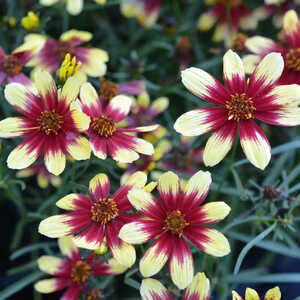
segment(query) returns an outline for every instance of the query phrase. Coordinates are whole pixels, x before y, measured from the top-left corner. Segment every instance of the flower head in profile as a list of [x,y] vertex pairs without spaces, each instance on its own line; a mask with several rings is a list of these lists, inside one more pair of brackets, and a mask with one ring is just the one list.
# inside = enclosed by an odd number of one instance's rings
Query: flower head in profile
[[94,250],[100,248],[105,236],[108,248],[112,251],[114,257],[122,264],[129,267],[135,262],[135,250],[133,246],[121,240],[118,236],[121,227],[125,224],[134,219],[136,215],[128,211],[133,208],[127,197],[128,192],[133,188],[143,188],[146,183],[147,175],[141,172],[137,172],[128,178],[128,180],[112,195],[110,195],[110,181],[106,174],[98,174],[89,182],[89,195],[77,194],[70,194],[59,200],[56,204],[59,208],[70,211],[67,213],[49,217],[41,222],[39,226],[39,232],[49,237],[54,238],[76,234],[73,240],[78,247]]
[[[184,294],[182,300],[210,300],[210,285],[209,281],[204,273],[197,273],[194,277],[192,281],[186,289]],[[141,285],[140,292],[142,300],[166,300],[179,299],[171,296],[173,295],[157,280],[150,278],[148,278],[143,280]]]
[[253,165],[263,170],[269,163],[271,156],[271,148],[266,137],[254,120],[258,120],[268,124],[284,126],[295,126],[300,124],[300,113],[299,102],[300,85],[276,85],[277,81],[281,76],[284,66],[282,56],[278,53],[272,53],[266,56],[255,69],[248,81],[246,79],[243,63],[237,54],[230,50],[224,55],[223,64],[224,86],[218,81],[206,72],[197,68],[189,68],[182,72],[182,82],[193,94],[214,105],[213,107],[200,108],[185,113],[177,119],[174,126],[175,130],[185,136],[198,136],[210,131],[214,131],[206,144],[203,155],[204,165],[213,166],[219,163],[230,150],[236,138],[238,129],[241,145],[246,156]]
[[131,163],[139,158],[139,153],[147,155],[152,155],[154,151],[152,144],[144,140],[133,135],[134,133],[154,131],[158,126],[158,125],[125,128],[127,127],[121,127],[121,123],[129,113],[132,101],[128,96],[120,95],[113,97],[105,107],[96,91],[90,83],[84,83],[81,88],[80,93],[80,97],[83,112],[90,116],[91,120],[90,126],[86,133],[89,137],[92,150],[95,156],[101,159],[106,159],[108,152],[113,159],[119,162],[126,163]]
[[128,198],[131,203],[140,213],[140,217],[122,227],[119,235],[121,239],[128,243],[137,244],[141,244],[153,240],[152,245],[148,249],[140,261],[140,271],[144,277],[150,277],[158,273],[170,258],[169,266],[172,280],[178,288],[183,289],[187,287],[192,281],[194,274],[194,267],[192,254],[186,239],[208,254],[219,257],[226,255],[230,252],[230,246],[225,236],[217,230],[207,227],[207,225],[219,222],[228,215],[230,208],[225,202],[213,202],[201,205],[208,193],[211,182],[211,176],[209,172],[200,171],[191,177],[183,189],[180,185],[179,179],[177,175],[171,172],[164,173],[159,179],[158,186],[159,200],[150,193],[141,189],[132,189],[128,194]]
[[56,71],[65,58],[66,54],[70,54],[71,57],[76,57],[76,60],[81,62],[80,72],[92,77],[96,77],[103,76],[106,72],[106,62],[109,60],[107,52],[101,49],[81,46],[92,39],[92,34],[86,31],[70,30],[60,36],[59,40],[55,40],[49,37],[38,34],[28,34],[24,40],[30,43],[34,42],[41,45],[41,49],[37,54],[35,58],[31,63],[32,66],[46,70],[51,73]]
[[155,23],[159,16],[160,10],[160,0],[122,0],[121,3],[121,7],[120,5],[121,12],[125,17],[130,18],[135,17],[139,23],[140,24],[145,27],[149,27],[153,25]]
[[39,258],[37,262],[40,270],[50,275],[54,276],[53,278],[40,280],[34,286],[35,290],[41,293],[45,293],[46,294],[58,291],[67,288],[60,299],[63,300],[67,299],[72,300],[77,300],[83,294],[88,292],[88,285],[91,278],[101,276],[106,276],[119,274],[124,272],[126,268],[118,263],[115,259],[109,259],[107,264],[104,260],[99,261],[93,252],[87,258],[83,258],[80,251],[73,242],[71,237],[63,237],[58,240],[60,250],[64,258],[61,258],[53,256],[43,256]]
[[[250,288],[247,288],[246,291],[245,298],[241,297],[239,294],[234,291],[232,293],[232,300],[259,300],[261,299],[256,291]],[[267,291],[264,297],[264,300],[280,300],[281,298],[281,293],[279,287],[275,287]]]
[[276,41],[260,36],[255,36],[248,39],[245,44],[249,50],[254,54],[246,55],[243,59],[245,66],[246,73],[252,73],[255,68],[268,53],[275,52],[280,52],[284,60],[284,69],[279,81],[280,84],[300,84],[300,23],[297,15],[294,10],[290,10],[284,15],[283,28],[285,42]]
[[5,89],[5,96],[8,102],[20,113],[25,116],[19,117],[8,117],[0,122],[0,137],[5,138],[14,138],[18,137],[27,138],[9,154],[7,161],[8,167],[14,169],[25,169],[34,163],[38,158],[43,156],[46,169],[51,173],[58,176],[65,169],[66,159],[66,154],[70,155],[76,160],[84,160],[90,157],[91,150],[88,140],[79,134],[89,128],[90,118],[81,111],[79,106],[75,100],[79,92],[79,84],[77,80],[72,77],[70,77],[60,91],[58,91],[55,82],[49,73],[45,71],[40,71],[35,74],[35,86],[38,92],[38,95],[33,94],[27,87],[18,83],[12,83],[7,85]]

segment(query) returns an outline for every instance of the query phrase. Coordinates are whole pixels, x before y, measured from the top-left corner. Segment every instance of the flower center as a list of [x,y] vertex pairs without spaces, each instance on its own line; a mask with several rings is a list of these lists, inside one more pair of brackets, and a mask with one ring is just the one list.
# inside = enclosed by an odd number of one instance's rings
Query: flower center
[[96,289],[91,289],[93,290],[90,290],[87,294],[86,300],[98,300],[102,298],[101,292],[100,291]]
[[119,85],[113,82],[106,80],[102,78],[100,81],[101,83],[101,88],[99,92],[99,96],[105,101],[108,101],[119,94]]
[[241,5],[242,1],[243,0],[219,0],[218,3],[222,5],[227,5],[227,4],[232,7],[235,7]]
[[236,93],[230,95],[231,98],[228,102],[227,100],[225,106],[228,111],[229,120],[234,119],[232,120],[239,121],[242,119],[249,119],[253,118],[253,113],[256,109],[253,102],[252,98],[248,97],[245,93],[240,94]]
[[19,62],[18,58],[12,55],[7,55],[9,56],[5,56],[3,61],[2,62],[2,67],[3,71],[9,75],[16,75],[20,73],[22,69],[22,67],[19,63]]
[[39,122],[40,126],[40,130],[46,134],[47,135],[53,134],[58,135],[58,133],[61,129],[64,122],[63,120],[63,116],[59,115],[54,109],[52,110],[46,110],[42,112],[40,116],[37,120]]
[[177,210],[170,213],[165,220],[165,226],[162,228],[166,231],[171,231],[172,234],[176,234],[180,237],[182,236],[184,228],[190,224],[187,222],[186,221],[183,214],[182,214],[180,210]]
[[232,39],[233,47],[236,51],[245,51],[246,49],[245,42],[247,41],[248,37],[247,35],[242,33],[237,33],[239,34],[234,35]]
[[118,216],[118,209],[117,205],[113,199],[111,198],[101,198],[97,201],[99,202],[94,203],[91,209],[92,216],[91,217],[92,221],[99,223],[103,225],[107,223],[114,218]]
[[91,271],[92,269],[90,265],[81,260],[80,260],[75,263],[71,270],[71,278],[74,283],[82,284],[83,283],[88,279],[91,274]]
[[69,53],[71,57],[75,56],[75,50],[68,42],[64,41],[59,41],[57,45],[56,52],[59,57],[63,60],[68,53]]
[[296,48],[298,49],[292,49],[286,54],[285,61],[286,68],[296,71],[300,71],[300,48]]
[[114,122],[111,118],[104,115],[102,115],[94,119],[93,117],[93,119],[90,126],[93,131],[94,131],[99,135],[103,137],[111,137],[114,133],[116,131],[116,127]]

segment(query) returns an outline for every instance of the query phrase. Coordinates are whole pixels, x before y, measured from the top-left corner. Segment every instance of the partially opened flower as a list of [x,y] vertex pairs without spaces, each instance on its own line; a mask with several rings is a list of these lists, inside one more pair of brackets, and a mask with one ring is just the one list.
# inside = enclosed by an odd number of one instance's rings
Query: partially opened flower
[[5,96],[8,102],[20,113],[25,116],[19,117],[8,117],[0,122],[0,137],[7,138],[25,137],[27,138],[9,154],[7,161],[8,167],[14,169],[25,169],[34,163],[39,157],[43,156],[45,165],[48,171],[55,175],[59,175],[65,169],[66,159],[66,154],[68,154],[76,160],[89,159],[91,151],[89,143],[87,139],[79,134],[81,132],[87,130],[91,119],[81,111],[76,101],[75,101],[79,92],[79,82],[71,76],[66,82],[61,91],[58,91],[55,83],[50,74],[44,71],[40,71],[35,74],[35,86],[40,95],[34,95],[27,87],[17,83],[8,84],[5,89]]
[[139,153],[147,155],[152,155],[154,151],[152,144],[144,140],[133,135],[134,133],[154,131],[159,125],[126,128],[121,126],[120,122],[128,115],[132,101],[129,97],[123,95],[119,95],[110,100],[108,104],[104,107],[102,102],[97,93],[90,83],[84,83],[81,88],[80,93],[80,99],[82,103],[82,110],[91,117],[91,123],[87,132],[86,132],[90,140],[92,150],[95,156],[102,159],[106,159],[108,152],[113,159],[119,162],[125,163],[129,163],[138,159],[139,157]]
[[[204,273],[198,273],[194,276],[193,280],[186,289],[186,290],[181,300],[210,300],[210,285],[209,281]],[[151,278],[143,279],[140,290],[142,300],[166,300],[179,299],[171,296],[173,295],[157,280]]]
[[72,237],[63,237],[58,240],[60,250],[64,257],[64,259],[53,256],[43,256],[39,258],[37,262],[40,270],[50,275],[54,276],[53,278],[40,280],[34,286],[35,290],[41,293],[45,293],[46,294],[55,292],[66,288],[66,290],[60,298],[62,300],[77,300],[80,296],[88,291],[88,285],[90,280],[94,277],[113,275],[119,274],[124,272],[126,268],[118,263],[115,259],[109,259],[107,264],[105,260],[99,261],[92,252],[87,258],[83,258],[80,251],[72,241]]
[[279,41],[275,41],[261,36],[255,36],[248,39],[245,44],[249,51],[255,54],[246,55],[243,59],[245,66],[246,73],[252,73],[255,68],[266,55],[272,52],[278,52],[282,54],[285,63],[283,72],[279,80],[279,84],[300,84],[300,23],[297,15],[294,10],[290,10],[285,14],[283,26],[284,34],[286,41],[284,44]]
[[125,17],[130,18],[135,17],[140,24],[145,27],[149,27],[155,23],[159,16],[160,10],[160,0],[122,0],[120,8],[121,8],[121,12]]
[[[245,298],[241,297],[239,294],[234,291],[232,293],[232,300],[259,300],[261,299],[256,291],[250,288],[247,288],[246,291]],[[279,287],[275,287],[267,291],[267,292],[264,297],[264,300],[280,300],[281,298],[281,293]]]
[[112,251],[114,257],[123,265],[130,267],[135,261],[135,250],[133,246],[119,239],[118,235],[121,227],[130,221],[135,219],[136,215],[128,211],[132,209],[132,206],[128,200],[127,195],[132,188],[143,188],[146,183],[147,177],[143,172],[137,172],[130,177],[114,194],[110,196],[110,181],[106,174],[98,174],[89,182],[89,195],[77,194],[70,194],[59,200],[56,204],[59,207],[70,212],[63,214],[49,217],[41,222],[39,226],[39,232],[49,237],[54,238],[76,234],[73,240],[78,247],[89,249],[98,249],[101,245],[105,236],[108,248]]
[[71,57],[76,57],[76,60],[81,62],[81,66],[80,71],[90,76],[95,77],[103,76],[106,72],[106,62],[109,60],[107,52],[101,49],[80,46],[92,39],[92,34],[85,31],[69,30],[60,36],[59,40],[52,39],[39,34],[30,34],[25,37],[25,41],[38,43],[43,46],[31,64],[33,66],[44,69],[51,73],[55,72],[57,70],[67,54],[69,53]]
[[179,179],[177,175],[171,172],[164,173],[159,179],[158,186],[159,200],[149,193],[141,189],[132,189],[128,194],[128,198],[131,203],[140,213],[140,217],[133,221],[123,226],[119,234],[120,238],[126,242],[134,244],[141,244],[153,240],[152,245],[148,249],[140,261],[140,271],[144,277],[150,277],[158,273],[170,258],[169,266],[172,280],[178,288],[183,289],[187,287],[192,281],[194,274],[193,257],[186,239],[208,254],[219,257],[226,255],[230,252],[230,246],[225,236],[217,230],[207,227],[207,225],[219,222],[228,215],[230,208],[225,202],[212,202],[201,206],[208,193],[211,182],[211,176],[209,172],[200,171],[190,178],[183,190],[180,184]]
[[185,136],[198,136],[210,131],[214,131],[206,144],[203,155],[204,165],[213,166],[219,163],[230,150],[236,138],[238,129],[241,145],[246,156],[251,163],[258,168],[263,169],[268,165],[271,157],[271,148],[266,137],[253,119],[274,125],[287,126],[295,126],[300,124],[300,114],[299,101],[300,85],[275,85],[285,66],[282,57],[279,53],[272,53],[266,56],[255,69],[250,79],[246,81],[243,63],[237,54],[230,50],[223,57],[223,73],[225,86],[203,70],[196,68],[189,68],[182,72],[182,82],[193,94],[214,105],[213,107],[200,108],[185,113],[177,119],[174,126],[175,130]]

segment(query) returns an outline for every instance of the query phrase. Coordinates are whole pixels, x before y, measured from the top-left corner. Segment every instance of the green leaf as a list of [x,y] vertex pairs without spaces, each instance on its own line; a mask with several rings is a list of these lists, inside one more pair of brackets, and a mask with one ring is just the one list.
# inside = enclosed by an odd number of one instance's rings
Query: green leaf
[[125,277],[124,282],[126,284],[129,286],[130,286],[136,289],[136,290],[140,290],[140,283],[133,279],[128,277]]
[[295,282],[300,282],[300,273],[280,273],[276,274],[271,274],[259,276],[253,276],[241,277],[240,274],[236,275],[228,276],[227,280],[231,283],[270,283],[274,284],[274,283]]

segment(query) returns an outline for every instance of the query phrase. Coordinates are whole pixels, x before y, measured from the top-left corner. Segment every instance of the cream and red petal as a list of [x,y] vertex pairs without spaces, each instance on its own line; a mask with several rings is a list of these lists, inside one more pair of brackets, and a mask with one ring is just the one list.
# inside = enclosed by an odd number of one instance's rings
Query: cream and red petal
[[221,233],[215,229],[197,226],[189,226],[185,228],[184,233],[189,240],[195,245],[203,251],[208,254],[213,256],[220,257],[224,256],[230,253],[230,246],[228,241],[226,237]]
[[9,168],[16,169],[23,169],[28,167],[36,161],[42,153],[43,148],[44,144],[44,140],[45,139],[41,138],[40,134],[37,134],[30,137],[24,141],[13,150],[9,155],[7,159],[7,164]]
[[139,158],[139,156],[137,152],[131,149],[128,149],[126,146],[122,145],[123,146],[120,145],[112,139],[110,139],[107,144],[108,148],[108,151],[113,159],[118,162],[125,163],[131,163]]
[[22,117],[8,117],[0,122],[0,137],[3,138],[10,138],[21,137],[32,134],[36,129],[35,122],[33,122],[29,119]]
[[173,247],[169,265],[170,267],[170,274],[173,282],[179,289],[183,289],[187,287],[192,281],[194,274],[194,267],[192,254],[189,247],[187,243],[183,237],[179,237],[175,236],[177,237],[173,237]]
[[72,260],[76,259],[76,258],[80,259],[80,252],[79,248],[75,245],[73,241],[72,236],[65,236],[58,239],[58,243],[60,251],[64,256]]
[[83,111],[91,117],[99,117],[102,113],[102,106],[96,90],[95,89],[90,83],[86,82],[87,83],[83,83],[80,89],[80,99],[82,103],[82,107]]
[[101,174],[98,174],[91,179],[89,183],[89,193],[93,199],[94,201],[98,201],[99,199],[103,199],[108,198],[110,191],[110,183],[109,179],[107,175],[103,173],[99,173]]
[[132,103],[132,99],[130,97],[123,95],[118,95],[116,96],[110,100],[105,110],[105,114],[113,119],[115,123],[117,123],[125,118],[128,114]]
[[34,84],[31,79],[22,73],[19,73],[19,74],[12,76],[8,76],[7,78],[7,82],[10,83],[19,83],[27,87],[27,89],[31,91],[33,94],[37,94],[37,90]]
[[56,206],[57,206],[62,209],[66,210],[70,210],[73,211],[79,209],[89,211],[93,203],[88,197],[82,194],[81,194],[71,193],[73,194],[69,194],[60,199],[56,202]]
[[174,129],[181,134],[185,136],[198,136],[221,127],[227,121],[228,117],[226,111],[221,107],[210,107],[208,108],[201,108],[187,112],[180,116],[176,121],[174,125]]
[[217,165],[225,157],[232,147],[234,143],[236,137],[237,131],[238,126],[236,121],[232,120],[227,120],[223,125],[223,126],[218,129],[214,132],[212,134],[206,143],[203,154],[203,161],[205,165],[211,167]]
[[78,300],[80,296],[82,293],[80,286],[81,285],[76,284],[72,284],[71,286],[67,288],[67,289],[63,294],[60,299],[61,300]]
[[164,233],[150,246],[140,261],[139,265],[141,274],[145,277],[150,277],[156,274],[163,268],[171,254],[173,245],[172,238],[168,233]]
[[67,41],[72,47],[77,46],[81,44],[89,41],[92,39],[92,35],[90,32],[84,31],[80,31],[73,29],[72,29],[63,33],[60,37],[60,41]]
[[208,73],[201,69],[192,67],[181,72],[182,82],[188,90],[196,96],[206,101],[213,103],[213,104],[224,105],[229,96],[228,92],[225,89],[215,78]]
[[54,256],[49,256],[43,255],[45,256],[41,256],[37,261],[38,266],[40,270],[48,274],[53,275],[58,275],[58,274],[65,263],[66,262],[62,259]]
[[239,132],[240,130],[240,139],[241,145],[246,156],[251,163],[259,169],[264,170],[268,164],[271,158],[271,148],[269,143],[265,135],[258,126],[253,120],[248,120],[246,121],[240,121]]
[[197,273],[194,277],[192,282],[191,283],[187,288],[183,297],[183,300],[209,300],[210,298],[210,284],[209,280],[206,276],[205,273]]
[[232,300],[244,300],[237,292],[233,291],[232,292]]
[[108,260],[108,263],[110,267],[109,272],[111,274],[121,274],[125,272],[128,268],[125,266],[120,264],[115,258],[112,258]]
[[68,154],[72,156],[75,160],[85,160],[90,158],[91,152],[91,147],[89,142],[88,139],[78,134],[72,133],[71,132],[66,135],[66,150]]
[[246,87],[245,72],[242,60],[241,59],[236,53],[231,50],[228,50],[225,54],[223,58],[223,72],[224,82],[227,88],[232,94],[235,93],[240,93],[238,94],[245,92]]
[[280,287],[275,287],[267,291],[267,293],[265,295],[264,300],[280,300],[281,298],[281,292],[279,288]]
[[265,54],[272,52],[282,52],[283,50],[282,46],[278,43],[268,38],[260,36],[253,36],[255,37],[251,37],[246,40],[245,45],[249,51],[259,55],[262,56]]
[[186,209],[190,208],[191,210],[195,207],[201,204],[206,197],[210,188],[211,183],[212,181],[210,172],[199,171],[191,177],[188,181],[183,190],[182,200],[180,206],[181,204],[182,209]]
[[34,289],[39,292],[46,294],[61,290],[62,289],[66,287],[70,282],[70,280],[66,278],[50,278],[52,279],[47,279],[41,280],[36,283],[35,282]]
[[300,125],[300,110],[299,106],[294,108],[289,108],[278,110],[263,112],[258,112],[255,114],[255,118],[259,119],[259,120],[269,124],[283,126],[295,126]]
[[244,67],[246,74],[252,74],[258,64],[260,60],[260,59],[259,55],[251,54],[247,55],[245,55],[242,59]]
[[156,124],[155,125],[151,125],[138,127],[130,128],[118,128],[118,131],[121,132],[148,132],[153,131],[159,128],[160,125]]
[[89,130],[88,135],[89,135],[91,148],[95,156],[101,159],[105,160],[107,156],[107,150],[108,152],[107,146],[109,141],[108,139],[104,137],[100,137],[100,136],[90,131]]
[[142,281],[140,289],[140,292],[142,300],[172,300],[172,296],[168,290],[157,280],[151,278],[147,278]]
[[105,260],[103,260],[97,263],[94,263],[92,266],[92,271],[94,276],[100,276],[109,275],[113,275],[114,273],[112,269],[109,264],[107,264]]
[[297,14],[295,10],[288,10],[290,11],[286,12],[283,18],[283,25],[284,31],[287,36],[287,37],[290,42],[292,47],[295,46],[297,37],[297,33],[299,32],[299,20]]
[[44,162],[46,167],[49,172],[57,176],[63,172],[65,168],[66,162],[66,157],[63,151],[59,148],[54,146],[56,144],[52,144],[53,140],[57,142],[59,146],[59,138],[55,137],[46,147],[44,157]]
[[66,101],[64,102],[68,105],[72,102],[76,100],[79,93],[81,82],[75,77],[69,77],[63,86],[60,94],[59,95],[59,101]]
[[260,298],[258,294],[254,289],[248,288],[246,289],[245,298],[246,300],[249,299],[256,300],[260,300]]

